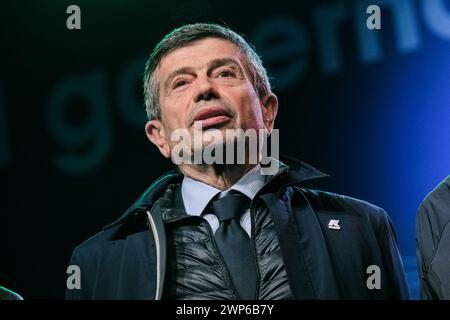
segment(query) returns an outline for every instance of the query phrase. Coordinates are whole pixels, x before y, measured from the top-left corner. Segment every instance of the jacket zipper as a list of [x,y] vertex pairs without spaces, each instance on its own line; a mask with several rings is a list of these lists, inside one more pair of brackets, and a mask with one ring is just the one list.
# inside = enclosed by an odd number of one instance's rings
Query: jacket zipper
[[255,213],[253,209],[252,211],[252,208],[253,200],[250,206],[251,227],[251,244],[254,256],[256,273],[256,279],[257,277],[255,292],[255,300],[258,300],[260,287],[260,273],[258,261],[257,257],[256,242],[255,236],[256,238],[255,229],[256,225],[255,218]]
[[151,210],[147,210],[147,216],[152,233],[155,241],[156,255],[156,289],[155,300],[161,300],[162,295],[161,284],[161,268],[160,239],[158,231],[154,220],[151,214]]
[[256,271],[257,279],[255,291],[255,299],[258,300],[260,291],[260,278],[261,276],[257,257],[256,242],[256,235],[255,231],[256,225],[255,210],[253,209],[255,200],[260,194],[263,189],[267,185],[273,180],[287,171],[282,169],[275,175],[268,178],[262,187],[255,195],[250,205],[251,228],[251,244],[254,256]]

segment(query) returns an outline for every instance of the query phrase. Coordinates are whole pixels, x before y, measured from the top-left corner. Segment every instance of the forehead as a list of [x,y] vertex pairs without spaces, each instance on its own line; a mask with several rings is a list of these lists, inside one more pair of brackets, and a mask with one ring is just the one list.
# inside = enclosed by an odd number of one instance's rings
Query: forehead
[[211,60],[225,58],[230,58],[242,65],[242,61],[240,51],[236,45],[226,40],[217,38],[206,38],[204,39],[198,40],[180,48],[176,49],[165,56],[158,65],[157,74],[159,79],[162,80],[172,71],[179,68],[185,67],[200,68],[206,65]]

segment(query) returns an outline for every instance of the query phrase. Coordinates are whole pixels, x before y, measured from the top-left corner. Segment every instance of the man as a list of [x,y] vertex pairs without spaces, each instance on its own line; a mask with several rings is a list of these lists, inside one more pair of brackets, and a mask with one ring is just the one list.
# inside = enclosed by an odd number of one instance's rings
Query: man
[[418,210],[416,222],[416,248],[420,278],[421,298],[426,300],[435,299],[450,299],[450,196],[450,175],[439,184],[424,200],[421,204]]
[[[397,299],[408,298],[408,290],[392,224],[385,211],[366,202],[330,193],[302,188],[305,182],[327,176],[310,166],[295,160],[280,162],[277,172],[263,175],[261,139],[256,150],[257,162],[250,162],[251,153],[245,153],[245,162],[235,162],[234,155],[229,162],[190,162],[195,152],[207,150],[211,145],[224,147],[226,155],[236,148],[236,138],[227,138],[226,130],[260,131],[270,136],[278,108],[278,98],[272,93],[266,72],[259,57],[243,38],[229,29],[213,24],[194,24],[184,26],[171,32],[156,46],[147,63],[144,79],[144,92],[149,120],[146,126],[147,136],[165,157],[173,160],[183,154],[178,168],[156,180],[121,218],[75,249],[70,263],[79,266],[81,271],[81,289],[67,290],[67,298],[72,299]],[[191,136],[204,134],[199,143],[176,140],[180,131]],[[252,150],[251,140],[245,139],[244,151]],[[212,132],[216,133],[214,141],[203,137]],[[216,147],[216,156],[222,151]]]

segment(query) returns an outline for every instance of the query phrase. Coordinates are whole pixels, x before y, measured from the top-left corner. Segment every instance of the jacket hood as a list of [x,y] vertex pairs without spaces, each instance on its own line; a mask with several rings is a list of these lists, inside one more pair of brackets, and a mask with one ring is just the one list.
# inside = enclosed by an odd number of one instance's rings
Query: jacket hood
[[[279,187],[295,184],[300,184],[309,181],[328,177],[330,176],[309,165],[295,158],[282,155],[281,160],[276,160],[279,166],[279,170],[272,178],[268,180],[263,188],[272,184],[276,180],[280,181],[278,182]],[[183,178],[183,173],[177,168],[168,172],[160,177],[144,191],[142,195],[128,209],[121,217],[112,223],[104,227],[103,230],[107,229],[121,223],[126,220],[128,216],[144,212],[151,208],[156,201],[160,197],[170,184],[181,182]],[[283,176],[281,180],[276,178]]]

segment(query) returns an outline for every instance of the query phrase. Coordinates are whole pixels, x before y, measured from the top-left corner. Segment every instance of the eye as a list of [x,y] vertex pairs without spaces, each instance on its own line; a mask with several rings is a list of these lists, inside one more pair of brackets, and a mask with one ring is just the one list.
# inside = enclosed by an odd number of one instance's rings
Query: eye
[[181,79],[176,81],[175,81],[173,85],[173,89],[179,88],[180,87],[188,83],[186,80]]
[[235,73],[233,71],[229,70],[223,70],[225,71],[221,71],[218,75],[218,77],[234,77],[235,75]]

